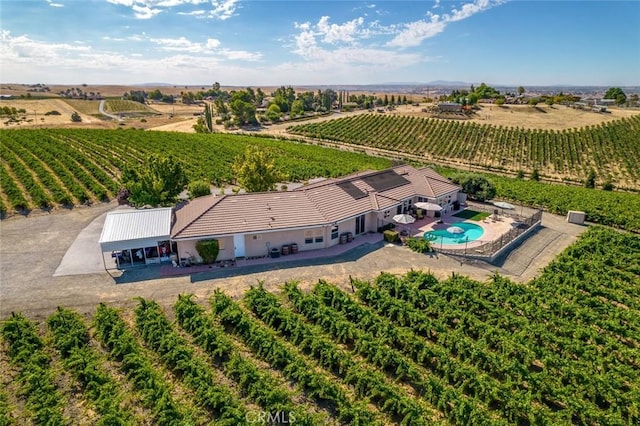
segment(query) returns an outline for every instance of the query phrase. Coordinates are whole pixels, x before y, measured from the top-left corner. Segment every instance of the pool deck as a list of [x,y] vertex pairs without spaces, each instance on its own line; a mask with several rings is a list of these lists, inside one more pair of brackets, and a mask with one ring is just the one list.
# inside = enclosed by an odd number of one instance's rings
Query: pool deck
[[[468,249],[473,249],[481,246],[489,242],[497,240],[503,235],[508,233],[513,227],[515,219],[503,215],[499,215],[494,219],[492,215],[481,221],[470,220],[454,216],[456,214],[460,213],[460,211],[447,213],[442,218],[427,217],[417,220],[413,224],[407,225],[400,225],[398,229],[406,229],[411,236],[422,238],[426,232],[444,229],[462,222],[471,223],[480,226],[484,231],[480,239],[470,241],[466,244],[434,244],[434,248],[453,249],[461,249],[465,247]],[[473,206],[469,206],[464,210],[473,210]]]

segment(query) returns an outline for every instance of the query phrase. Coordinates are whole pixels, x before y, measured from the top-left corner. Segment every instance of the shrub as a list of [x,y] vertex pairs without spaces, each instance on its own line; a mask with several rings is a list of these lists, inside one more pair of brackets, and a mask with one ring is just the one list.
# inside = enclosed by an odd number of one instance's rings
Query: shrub
[[406,245],[413,251],[420,253],[426,253],[434,251],[431,245],[431,242],[423,238],[408,237],[406,240]]
[[391,243],[397,242],[399,238],[399,233],[396,231],[390,230],[386,230],[383,232],[384,240]]
[[207,240],[201,240],[197,241],[196,245],[196,249],[199,255],[203,260],[204,264],[211,264],[215,262],[217,258],[219,251],[219,241],[215,239],[211,239]]
[[81,122],[82,120],[81,116],[76,112],[73,112],[71,116],[71,121],[74,122]]
[[210,195],[211,191],[209,183],[205,180],[198,180],[193,182],[189,183],[188,188],[189,194],[191,198],[195,198],[203,196]]

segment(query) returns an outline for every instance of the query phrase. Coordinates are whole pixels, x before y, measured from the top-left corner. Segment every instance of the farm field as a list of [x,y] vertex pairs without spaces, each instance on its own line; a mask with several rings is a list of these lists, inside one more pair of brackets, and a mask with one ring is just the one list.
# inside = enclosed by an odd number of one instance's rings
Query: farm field
[[[122,169],[154,153],[171,154],[183,162],[190,180],[207,179],[217,186],[233,183],[230,163],[249,143],[266,147],[275,154],[277,164],[288,176],[291,182],[301,182],[318,176],[335,177],[366,169],[382,169],[391,166],[390,160],[367,156],[361,153],[340,151],[323,147],[267,138],[215,133],[211,135],[126,130],[116,131],[91,129],[85,130],[58,129],[26,130],[0,131],[1,158],[0,163],[0,210],[9,215],[41,210],[47,211],[61,207],[97,202],[114,198],[118,188],[118,180]],[[572,209],[586,211],[588,220],[638,232],[640,228],[640,197],[636,194],[548,184],[538,182],[488,175],[497,185],[499,197],[536,206],[544,206],[553,213],[563,214]],[[457,172],[450,170],[442,170],[446,176]]]
[[101,102],[100,100],[83,100],[67,99],[62,100],[68,104],[72,106],[75,110],[81,114],[91,115],[99,119],[108,119],[108,117],[101,116],[99,109],[99,106]]
[[145,104],[129,100],[110,99],[105,101],[105,111],[114,114],[120,114],[118,113],[127,114],[150,115],[159,114],[151,108]]
[[207,135],[133,131],[48,129],[5,131],[0,132],[2,159],[0,163],[0,208],[5,212],[46,209],[113,199],[117,192],[120,173],[125,166],[136,164],[151,154],[172,155],[181,160],[190,180],[206,179],[219,186],[234,182],[230,165],[236,156],[244,151],[246,146],[253,144],[265,147],[273,153],[277,164],[288,176],[290,181],[302,181],[319,176],[334,177],[368,169],[383,169],[391,164],[389,160],[315,146],[299,144],[272,139],[222,134]]
[[279,293],[272,293],[257,285],[237,300],[217,289],[209,301],[184,295],[165,308],[151,300],[139,299],[135,309],[118,309],[101,303],[88,318],[62,307],[39,324],[17,313],[1,322],[0,371],[0,423],[23,424],[46,419],[52,424],[115,424],[181,423],[204,424],[212,420],[226,424],[240,424],[264,412],[296,419],[299,424],[444,424],[636,424],[640,419],[640,297],[640,238],[602,227],[593,227],[546,268],[539,277],[525,284],[517,284],[495,274],[484,284],[455,274],[442,281],[425,272],[415,271],[396,276],[384,272],[371,282],[354,279],[352,293],[320,280],[310,292],[302,291],[295,282],[285,283]]
[[[535,107],[527,105],[505,105],[501,107],[490,104],[478,104],[478,109],[467,119],[460,121],[509,127],[518,127],[526,129],[553,130],[567,130],[589,126],[593,126],[640,114],[639,109],[610,108],[607,113],[595,113],[590,111],[575,109],[562,105],[552,105],[540,104]],[[385,113],[385,115],[399,116],[408,116],[424,118],[429,116],[422,111],[423,106],[397,106],[395,111]]]
[[[86,109],[77,109],[74,105],[69,103],[62,99],[36,99],[34,100],[4,100],[0,101],[0,106],[25,110],[26,112],[18,117],[21,120],[17,123],[12,123],[8,122],[7,117],[2,116],[2,128],[31,127],[54,127],[67,124],[71,124],[71,114],[78,111],[83,121],[78,126],[83,126],[91,125],[97,127],[102,127],[102,120],[92,116],[92,108]],[[46,115],[48,112],[57,111],[61,115]],[[96,102],[94,101],[85,101],[88,102]]]
[[639,190],[640,186],[640,114],[600,125],[562,131],[546,130],[534,130],[457,121],[374,114],[364,114],[335,120],[291,126],[287,129],[291,134],[379,149],[389,152],[401,152],[411,154],[426,161],[440,162],[460,168],[472,166],[488,170],[514,173],[521,170],[530,174],[535,168],[544,176],[566,181],[583,182],[592,168],[596,172],[600,184],[608,179],[618,187]]

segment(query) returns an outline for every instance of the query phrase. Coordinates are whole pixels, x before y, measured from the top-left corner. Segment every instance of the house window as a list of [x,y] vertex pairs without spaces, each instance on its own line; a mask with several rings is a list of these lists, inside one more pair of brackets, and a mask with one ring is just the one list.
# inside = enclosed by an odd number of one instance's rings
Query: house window
[[386,210],[385,212],[384,210],[384,215],[382,216],[386,219],[390,217],[390,210]]
[[331,229],[331,239],[333,240],[338,238],[339,234],[339,228],[337,224],[335,225],[333,225]]
[[315,239],[315,243],[322,243],[323,241],[323,237],[321,236],[316,236]]
[[314,240],[312,236],[311,238],[305,238],[305,244],[312,244]]

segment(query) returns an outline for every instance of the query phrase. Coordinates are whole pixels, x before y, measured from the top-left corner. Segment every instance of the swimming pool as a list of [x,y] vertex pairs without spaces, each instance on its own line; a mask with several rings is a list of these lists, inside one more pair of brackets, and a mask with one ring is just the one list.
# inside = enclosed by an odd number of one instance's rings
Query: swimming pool
[[464,222],[454,223],[454,227],[459,227],[464,232],[454,233],[447,231],[453,227],[451,227],[444,229],[429,231],[424,233],[424,238],[430,241],[435,245],[443,244],[450,245],[464,244],[478,239],[485,233],[481,226],[471,223]]

